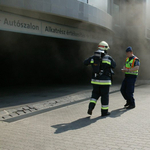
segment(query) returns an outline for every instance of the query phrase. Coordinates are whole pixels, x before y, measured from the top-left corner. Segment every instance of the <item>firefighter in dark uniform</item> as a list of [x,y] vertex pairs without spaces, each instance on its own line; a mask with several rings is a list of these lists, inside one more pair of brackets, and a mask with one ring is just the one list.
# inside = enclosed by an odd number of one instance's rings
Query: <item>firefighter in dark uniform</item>
[[125,78],[122,83],[121,89],[120,90],[122,94],[122,95],[126,101],[126,104],[123,106],[127,109],[131,109],[135,108],[135,100],[133,95],[134,91],[135,83],[138,75],[139,65],[140,67],[140,62],[139,60],[133,53],[132,47],[129,47],[126,49],[126,53],[127,57],[125,62],[125,66],[123,67],[122,72],[126,73],[125,74]]
[[92,75],[91,84],[93,85],[93,89],[92,94],[89,105],[88,112],[86,112],[90,115],[92,115],[92,112],[96,104],[96,103],[100,96],[101,98],[101,114],[102,116],[106,116],[110,114],[108,111],[109,107],[109,88],[111,84],[112,75],[113,73],[112,68],[115,68],[116,64],[114,60],[113,60],[111,56],[107,55],[107,50],[109,49],[109,45],[104,41],[103,41],[99,43],[98,49],[94,54],[94,55],[85,60],[84,63],[86,65],[91,65],[93,70]]

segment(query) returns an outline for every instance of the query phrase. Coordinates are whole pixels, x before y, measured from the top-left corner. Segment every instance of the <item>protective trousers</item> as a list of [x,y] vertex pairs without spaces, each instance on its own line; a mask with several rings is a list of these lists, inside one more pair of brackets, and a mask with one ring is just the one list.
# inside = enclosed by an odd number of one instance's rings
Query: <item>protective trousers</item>
[[129,105],[134,106],[135,106],[135,101],[133,93],[134,93],[134,89],[136,80],[136,78],[131,76],[132,77],[128,76],[130,77],[125,77],[124,81],[123,79],[122,85],[120,90],[122,94],[122,95]]
[[108,110],[109,106],[108,108],[109,100],[109,89],[110,85],[99,85],[93,84],[93,89],[91,99],[89,105],[89,110],[93,110],[96,104],[96,103],[100,96],[101,96],[101,106],[102,104],[101,108],[101,112],[103,116],[104,115],[108,113]]

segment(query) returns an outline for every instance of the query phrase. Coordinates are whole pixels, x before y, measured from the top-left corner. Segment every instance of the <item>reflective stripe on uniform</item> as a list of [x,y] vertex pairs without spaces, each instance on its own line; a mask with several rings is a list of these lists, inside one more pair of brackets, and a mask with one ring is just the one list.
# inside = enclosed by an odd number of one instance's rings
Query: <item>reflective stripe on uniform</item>
[[92,79],[91,82],[92,84],[103,85],[111,85],[111,80],[100,80]]
[[102,57],[101,56],[101,54],[94,54],[94,56]]
[[133,69],[135,61],[135,60],[139,58],[135,57],[133,60],[131,68],[132,67]]
[[107,59],[103,58],[105,59],[102,59],[102,63],[106,63],[110,65],[111,65],[111,60],[110,60],[106,58]]
[[109,109],[108,105],[102,105],[101,109],[105,110]]
[[94,63],[94,61],[95,60],[91,59],[90,63]]
[[96,105],[97,100],[93,98],[91,98],[90,103],[95,103]]
[[138,72],[136,71],[134,72],[125,72],[125,74],[138,75]]

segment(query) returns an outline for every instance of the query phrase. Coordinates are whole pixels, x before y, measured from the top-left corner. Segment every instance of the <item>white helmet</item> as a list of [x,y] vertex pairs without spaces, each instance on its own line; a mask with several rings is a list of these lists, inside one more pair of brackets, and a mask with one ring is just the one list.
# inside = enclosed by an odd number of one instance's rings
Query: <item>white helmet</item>
[[101,41],[98,46],[98,49],[104,50],[108,51],[106,50],[110,49],[108,43],[104,41]]

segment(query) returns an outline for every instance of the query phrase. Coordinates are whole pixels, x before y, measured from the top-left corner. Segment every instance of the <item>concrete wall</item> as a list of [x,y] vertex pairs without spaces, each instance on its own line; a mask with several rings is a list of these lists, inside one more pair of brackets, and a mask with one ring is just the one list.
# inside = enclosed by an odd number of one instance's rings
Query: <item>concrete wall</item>
[[32,11],[34,15],[36,11],[37,12],[43,14],[48,14],[58,16],[65,18],[68,18],[73,19],[79,21],[85,22],[101,26],[110,30],[112,30],[112,18],[110,15],[103,11],[99,9],[89,5],[85,3],[80,2],[75,0],[42,0],[44,1],[38,0],[0,0],[0,10],[4,11],[17,13],[21,15],[26,15],[25,11],[26,13],[26,11],[30,11],[30,17],[32,16]]
[[[86,83],[90,83],[90,79],[91,75],[90,68],[84,67],[83,62],[86,58],[93,54],[94,51],[97,50],[97,45],[100,40],[105,40],[112,44],[112,17],[108,14],[99,9],[84,3],[74,0],[7,0],[0,0],[0,17],[2,17],[2,13],[8,17],[3,16],[0,23],[2,23],[3,27],[0,32],[0,62],[1,60],[0,67],[1,70],[0,75],[0,86],[34,84],[34,85],[41,84],[65,84]],[[92,41],[82,41],[78,39],[75,40],[71,39],[64,39],[58,36],[55,38],[51,36],[45,37],[41,34],[31,34],[31,32],[27,32],[27,30],[16,27],[16,23],[9,28],[8,22],[4,24],[3,18],[5,21],[5,19],[14,21],[13,22],[18,20],[22,22],[33,20],[39,24],[45,22],[54,24],[63,27],[80,30],[84,30],[87,32],[92,32],[98,34],[97,43],[93,43]]]

